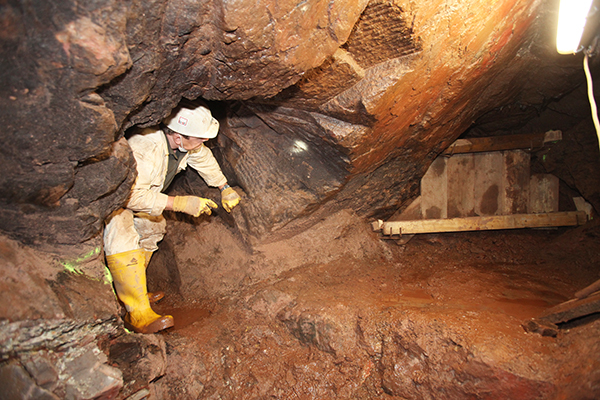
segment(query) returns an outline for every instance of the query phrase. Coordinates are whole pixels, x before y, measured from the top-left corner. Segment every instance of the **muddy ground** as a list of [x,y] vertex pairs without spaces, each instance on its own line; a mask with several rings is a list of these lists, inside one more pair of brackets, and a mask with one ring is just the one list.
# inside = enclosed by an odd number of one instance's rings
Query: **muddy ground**
[[[403,246],[379,239],[366,222],[348,213],[337,214],[302,236],[253,248],[241,244],[233,229],[214,217],[195,224],[171,219],[169,232],[149,271],[150,289],[165,288],[169,296],[155,307],[156,311],[175,315],[176,327],[161,334],[167,345],[167,372],[149,387],[155,398],[200,399],[588,399],[600,398],[600,322],[593,317],[563,325],[555,338],[525,331],[522,324],[552,306],[573,298],[574,293],[600,278],[600,229],[598,220],[578,228],[497,231],[418,235]],[[173,268],[178,268],[176,279],[164,279],[173,276]]]

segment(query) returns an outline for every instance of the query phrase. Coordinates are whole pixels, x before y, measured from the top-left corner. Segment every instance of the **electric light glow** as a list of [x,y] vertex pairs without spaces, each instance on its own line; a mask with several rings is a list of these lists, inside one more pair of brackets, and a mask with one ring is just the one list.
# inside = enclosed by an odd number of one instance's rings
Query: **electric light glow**
[[586,20],[593,0],[561,0],[560,2],[557,35],[557,52],[561,54],[573,54],[578,51]]

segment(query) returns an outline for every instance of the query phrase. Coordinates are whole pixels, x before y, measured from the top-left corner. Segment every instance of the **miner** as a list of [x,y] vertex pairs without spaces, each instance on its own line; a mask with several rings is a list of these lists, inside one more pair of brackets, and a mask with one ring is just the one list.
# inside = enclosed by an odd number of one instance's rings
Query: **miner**
[[176,108],[158,127],[144,129],[127,140],[137,163],[137,177],[124,208],[117,210],[108,218],[104,234],[104,244],[107,263],[113,278],[114,286],[118,297],[126,307],[127,314],[124,320],[126,328],[139,333],[153,333],[175,325],[171,315],[160,316],[151,309],[152,294],[147,292],[146,281],[146,268],[152,254],[165,234],[166,222],[162,214],[164,210],[181,212],[197,217],[203,214],[211,215],[211,209],[219,207],[212,200],[193,196],[169,196],[164,193],[177,173],[189,166],[197,171],[207,184],[221,189],[221,205],[228,213],[240,202],[240,196],[229,185],[210,149],[205,146],[204,142],[217,136],[219,124],[205,105],[187,105]]

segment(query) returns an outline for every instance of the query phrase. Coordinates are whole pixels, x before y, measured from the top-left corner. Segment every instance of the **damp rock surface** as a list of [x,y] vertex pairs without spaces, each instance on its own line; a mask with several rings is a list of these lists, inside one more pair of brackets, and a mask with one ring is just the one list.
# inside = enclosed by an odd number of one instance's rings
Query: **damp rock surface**
[[[529,230],[428,235],[416,236],[403,247],[365,235],[321,239],[321,252],[326,253],[342,239],[347,249],[362,248],[363,253],[348,253],[335,259],[302,262],[303,256],[293,252],[293,242],[282,241],[261,253],[265,267],[270,258],[286,252],[288,262],[300,265],[238,291],[236,295],[183,301],[181,295],[174,294],[154,308],[183,319],[174,329],[162,334],[167,344],[167,373],[152,389],[158,398],[244,398],[435,399],[487,398],[492,399],[584,399],[598,396],[598,360],[600,320],[561,328],[556,339],[525,331],[522,325],[552,306],[570,299],[576,291],[596,279],[598,226],[556,230]],[[336,228],[357,227],[345,221]],[[370,254],[369,245],[380,252],[376,257]]]
[[[402,248],[377,238],[366,219],[389,217],[406,206],[419,193],[419,181],[434,158],[469,128],[484,135],[563,129],[565,141],[537,152],[536,173],[555,173],[561,181],[561,194],[571,208],[573,195],[582,195],[598,211],[597,147],[586,105],[565,96],[584,84],[580,56],[559,57],[550,38],[556,17],[555,1],[523,0],[415,1],[403,0],[212,1],[160,0],[121,2],[116,0],[31,2],[15,0],[1,6],[0,120],[4,145],[0,152],[0,382],[14,398],[159,398],[452,399],[475,398],[598,398],[598,321],[578,321],[578,325],[561,326],[556,339],[526,332],[521,324],[598,279],[598,229],[593,225],[572,229],[417,236]],[[221,133],[210,145],[242,201],[230,215],[220,210],[197,219],[166,213],[170,228],[148,268],[148,287],[169,294],[156,311],[175,315],[176,328],[143,338],[123,331],[123,312],[105,275],[101,238],[105,217],[125,203],[136,176],[133,156],[125,138],[137,129],[158,124],[182,100],[205,99],[220,122]],[[187,173],[169,192],[219,199],[219,192]],[[543,122],[534,120],[548,110],[554,115]]]

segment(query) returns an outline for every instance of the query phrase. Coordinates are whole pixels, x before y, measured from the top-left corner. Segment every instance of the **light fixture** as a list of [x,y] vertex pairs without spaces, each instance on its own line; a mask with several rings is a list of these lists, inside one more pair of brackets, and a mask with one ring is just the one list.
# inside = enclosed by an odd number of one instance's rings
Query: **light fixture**
[[[558,54],[573,54],[583,51],[584,55],[583,64],[587,82],[588,94],[593,123],[595,128],[598,139],[599,148],[600,150],[600,121],[598,114],[596,103],[594,98],[592,76],[589,67],[589,63],[588,59],[596,52],[599,36],[597,35],[598,25],[598,7],[597,5],[592,9],[593,0],[560,0],[556,45]],[[588,34],[583,38],[584,32]]]
[[556,45],[558,53],[563,54],[574,54],[580,51],[580,44],[587,18],[589,12],[592,4],[592,0],[560,0]]

